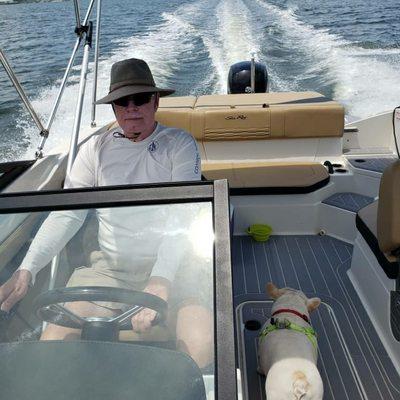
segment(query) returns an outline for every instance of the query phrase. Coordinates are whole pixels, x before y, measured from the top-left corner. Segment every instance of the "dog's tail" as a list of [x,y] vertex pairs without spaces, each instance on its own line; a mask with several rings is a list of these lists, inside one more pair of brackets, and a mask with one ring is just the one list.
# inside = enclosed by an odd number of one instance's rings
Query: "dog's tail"
[[295,400],[303,400],[306,395],[308,391],[310,385],[304,373],[300,371],[294,371],[293,376],[294,380],[292,385],[293,393],[294,397],[292,398]]

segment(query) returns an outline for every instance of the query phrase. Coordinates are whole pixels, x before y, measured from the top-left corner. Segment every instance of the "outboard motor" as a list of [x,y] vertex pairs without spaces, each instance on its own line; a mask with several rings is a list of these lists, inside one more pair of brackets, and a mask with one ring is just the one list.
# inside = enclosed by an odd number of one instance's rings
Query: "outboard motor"
[[232,94],[245,93],[264,93],[269,91],[267,69],[264,64],[257,62],[256,63],[253,57],[251,61],[244,61],[233,64],[230,68],[228,78],[228,93]]

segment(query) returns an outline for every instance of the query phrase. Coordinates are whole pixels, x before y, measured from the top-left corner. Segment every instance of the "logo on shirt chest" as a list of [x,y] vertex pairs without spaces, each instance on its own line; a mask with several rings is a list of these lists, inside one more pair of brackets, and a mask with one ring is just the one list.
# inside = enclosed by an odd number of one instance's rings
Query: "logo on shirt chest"
[[153,141],[149,144],[148,149],[148,151],[151,153],[155,152],[158,148],[159,147],[159,143],[157,141]]

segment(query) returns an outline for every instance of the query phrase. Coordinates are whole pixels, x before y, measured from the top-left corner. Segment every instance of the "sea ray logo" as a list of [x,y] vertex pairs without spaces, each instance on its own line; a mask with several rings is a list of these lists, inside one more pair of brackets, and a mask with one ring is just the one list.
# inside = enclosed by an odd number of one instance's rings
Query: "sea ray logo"
[[243,114],[239,114],[241,115],[233,116],[235,115],[230,115],[224,118],[227,120],[239,120],[237,119],[246,120],[247,118],[247,116]]
[[153,141],[149,144],[148,149],[148,151],[151,152],[153,152],[157,150],[158,146],[158,142],[157,141]]

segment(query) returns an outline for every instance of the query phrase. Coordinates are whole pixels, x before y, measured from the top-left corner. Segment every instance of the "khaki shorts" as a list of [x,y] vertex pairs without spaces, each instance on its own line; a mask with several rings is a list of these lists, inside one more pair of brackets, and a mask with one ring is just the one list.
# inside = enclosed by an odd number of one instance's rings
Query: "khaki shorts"
[[[120,288],[141,291],[146,287],[150,275],[147,273],[133,274],[127,274],[125,270],[118,270],[110,266],[110,262],[102,251],[93,251],[90,257],[92,267],[82,267],[75,269],[68,282],[66,287],[87,286],[104,286]],[[188,304],[200,304],[212,310],[213,300],[212,268],[199,268],[197,262],[192,262],[181,267],[177,272],[171,288],[171,294],[168,302],[169,310],[178,309],[183,305]],[[116,310],[126,310],[129,305],[125,305],[113,302],[95,302],[98,306]]]

